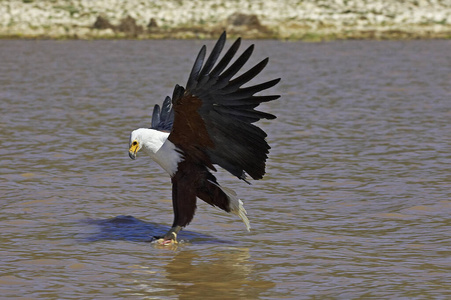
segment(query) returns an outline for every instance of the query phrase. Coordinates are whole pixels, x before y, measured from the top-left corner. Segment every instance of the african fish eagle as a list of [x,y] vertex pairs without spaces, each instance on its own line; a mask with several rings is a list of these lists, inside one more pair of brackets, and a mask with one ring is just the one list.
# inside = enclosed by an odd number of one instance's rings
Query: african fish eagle
[[150,128],[140,128],[133,131],[130,136],[129,155],[131,159],[135,159],[138,151],[142,149],[170,175],[172,184],[172,197],[174,216],[172,228],[162,237],[157,240],[161,244],[177,243],[177,235],[181,229],[190,223],[195,213],[197,197],[209,204],[239,216],[249,231],[250,227],[243,204],[233,191],[219,185],[215,177],[210,171],[216,171],[215,164],[220,166],[240,179],[246,181],[246,173],[255,180],[261,179],[265,173],[265,164],[270,147],[266,141],[266,133],[254,124],[261,119],[275,119],[275,115],[255,110],[260,103],[278,99],[280,95],[253,95],[278,84],[280,78],[247,87],[241,87],[258,75],[268,63],[268,57],[239,76],[234,77],[248,60],[253,52],[254,45],[250,46],[228,67],[240,47],[241,38],[237,39],[218,62],[226,41],[225,31],[217,41],[209,57],[205,61],[206,51],[205,44],[201,49],[194,63],[185,88],[176,84],[172,98],[166,97],[160,110],[159,104],[154,106]]

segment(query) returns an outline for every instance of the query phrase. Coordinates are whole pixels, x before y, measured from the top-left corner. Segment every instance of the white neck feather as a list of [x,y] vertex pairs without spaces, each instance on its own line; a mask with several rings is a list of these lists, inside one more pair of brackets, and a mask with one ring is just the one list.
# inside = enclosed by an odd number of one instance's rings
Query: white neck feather
[[155,162],[156,162],[172,177],[176,172],[178,167],[178,163],[182,160],[182,156],[175,145],[168,140],[169,133],[164,132],[152,129],[142,128],[132,131],[131,139],[132,141],[136,139],[141,145],[143,150],[148,153]]
[[132,132],[132,139],[136,139],[140,144],[145,151],[152,156],[155,155],[162,146],[167,139],[170,133],[162,132],[157,130],[145,128],[141,128]]

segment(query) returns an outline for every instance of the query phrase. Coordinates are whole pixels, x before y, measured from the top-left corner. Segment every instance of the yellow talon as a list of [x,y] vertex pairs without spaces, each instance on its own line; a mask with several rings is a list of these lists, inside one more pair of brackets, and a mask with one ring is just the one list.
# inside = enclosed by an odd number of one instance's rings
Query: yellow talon
[[165,245],[163,246],[169,245],[173,245],[178,244],[177,238],[177,234],[175,232],[171,232],[172,237],[169,239],[166,237],[161,238],[156,241],[159,245]]

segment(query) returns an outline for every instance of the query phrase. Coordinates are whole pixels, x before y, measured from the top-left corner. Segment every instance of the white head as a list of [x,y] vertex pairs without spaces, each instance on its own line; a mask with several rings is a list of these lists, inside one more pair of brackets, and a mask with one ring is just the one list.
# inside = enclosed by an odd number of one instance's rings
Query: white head
[[167,140],[170,133],[146,128],[141,128],[133,131],[130,136],[129,155],[131,159],[135,159],[138,151],[144,149],[151,157],[155,161],[172,176],[176,171],[178,167],[178,163],[182,160],[182,156],[180,150],[178,150],[174,144]]
[[129,153],[130,158],[135,159],[138,151],[142,149],[146,150],[151,156],[157,152],[161,147],[166,140],[169,133],[162,132],[157,130],[145,128],[141,128],[133,131],[130,136]]

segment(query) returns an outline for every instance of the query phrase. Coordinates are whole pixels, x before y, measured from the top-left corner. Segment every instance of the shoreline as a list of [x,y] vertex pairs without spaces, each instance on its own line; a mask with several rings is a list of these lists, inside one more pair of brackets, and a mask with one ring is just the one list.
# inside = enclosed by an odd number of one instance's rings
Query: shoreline
[[283,1],[267,0],[230,0],[226,2],[219,0],[202,1],[198,0],[168,0],[164,1],[116,0],[12,0],[0,2],[0,39],[135,39],[215,39],[224,29],[232,37],[242,36],[247,39],[266,39],[318,41],[358,39],[379,40],[451,39],[451,0],[409,0],[388,2],[383,0],[306,0],[302,1],[288,0]]
[[228,30],[224,28],[205,30],[199,30],[196,28],[178,28],[176,29],[145,33],[137,35],[125,33],[90,29],[86,30],[80,35],[76,33],[68,34],[57,34],[50,32],[46,33],[30,34],[14,33],[10,34],[0,33],[0,40],[95,40],[122,40],[126,39],[135,40],[153,40],[176,39],[216,39],[225,30],[230,38],[259,39],[275,40],[294,41],[319,42],[341,40],[432,40],[436,39],[447,40],[451,39],[451,31],[445,31],[435,32],[431,30],[420,28],[422,30],[385,30],[377,29],[361,31],[351,30],[343,32],[336,32],[306,31],[288,36],[281,36],[273,32],[254,32],[235,30]]
[[[280,36],[273,34],[269,34],[242,32],[231,32],[226,30],[228,37],[234,39],[240,37],[245,39],[258,40],[304,41],[305,42],[322,42],[344,40],[376,40],[380,41],[385,40],[451,40],[451,32],[423,32],[395,30],[389,30],[385,31],[379,30],[357,31],[349,31],[342,33],[331,33],[305,32],[301,34],[288,37]],[[164,31],[166,32],[144,34],[137,36],[119,33],[117,34],[111,33],[93,32],[79,36],[78,34],[69,34],[71,35],[60,34],[56,35],[51,33],[35,34],[8,34],[0,33],[0,40],[152,40],[181,39],[216,40],[222,31],[213,30],[209,32],[199,32],[188,28],[184,30]]]

